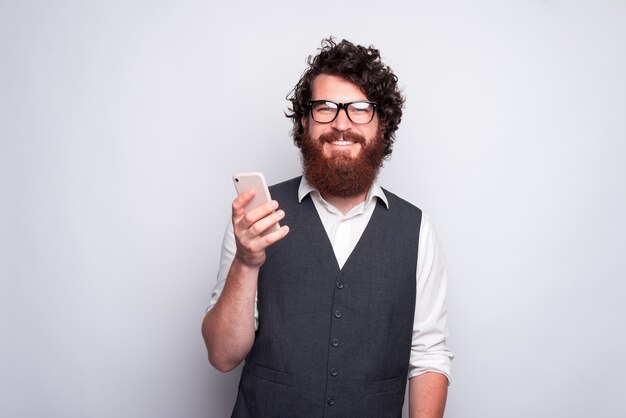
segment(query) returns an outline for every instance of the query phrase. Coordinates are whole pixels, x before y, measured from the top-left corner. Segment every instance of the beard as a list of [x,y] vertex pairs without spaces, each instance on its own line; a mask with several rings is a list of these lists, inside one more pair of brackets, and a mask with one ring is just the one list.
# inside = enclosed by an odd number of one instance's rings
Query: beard
[[[301,142],[301,157],[305,176],[309,183],[319,191],[322,196],[330,196],[346,198],[358,196],[367,192],[375,180],[382,165],[385,156],[382,130],[378,132],[373,140],[368,145],[363,137],[357,133],[335,131],[321,135],[317,140],[312,138],[306,129]],[[349,151],[336,151],[328,157],[323,154],[323,144],[340,140],[351,141],[361,146],[361,150],[356,157],[350,156]]]

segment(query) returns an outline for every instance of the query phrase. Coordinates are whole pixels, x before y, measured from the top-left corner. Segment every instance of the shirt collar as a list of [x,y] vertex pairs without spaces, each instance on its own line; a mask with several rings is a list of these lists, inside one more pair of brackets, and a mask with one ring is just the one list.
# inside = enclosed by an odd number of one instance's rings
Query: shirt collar
[[[369,204],[372,199],[376,197],[382,201],[385,205],[388,210],[389,204],[383,190],[377,182],[374,182],[370,188],[368,192],[365,201],[365,205]],[[305,176],[302,176],[298,191],[298,201],[300,202],[310,193],[314,192],[321,198],[319,191],[310,184],[307,180]]]

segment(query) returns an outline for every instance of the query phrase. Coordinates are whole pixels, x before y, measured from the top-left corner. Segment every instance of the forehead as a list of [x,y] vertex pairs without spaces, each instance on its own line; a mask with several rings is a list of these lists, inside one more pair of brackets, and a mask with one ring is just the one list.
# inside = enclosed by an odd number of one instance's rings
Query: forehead
[[344,78],[332,75],[324,74],[320,74],[313,80],[312,87],[312,95],[311,100],[326,100],[343,103],[368,99],[364,92],[356,85],[350,81]]

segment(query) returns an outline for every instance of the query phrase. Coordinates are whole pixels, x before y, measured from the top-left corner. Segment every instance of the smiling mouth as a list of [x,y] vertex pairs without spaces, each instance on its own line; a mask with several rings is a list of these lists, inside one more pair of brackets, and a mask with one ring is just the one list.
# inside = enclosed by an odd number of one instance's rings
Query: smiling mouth
[[349,147],[356,144],[365,145],[365,139],[361,136],[357,134],[348,132],[333,132],[329,133],[320,135],[319,140],[321,143],[325,143],[338,148],[343,147]]
[[337,146],[347,146],[355,144],[355,142],[351,141],[332,141],[331,144]]

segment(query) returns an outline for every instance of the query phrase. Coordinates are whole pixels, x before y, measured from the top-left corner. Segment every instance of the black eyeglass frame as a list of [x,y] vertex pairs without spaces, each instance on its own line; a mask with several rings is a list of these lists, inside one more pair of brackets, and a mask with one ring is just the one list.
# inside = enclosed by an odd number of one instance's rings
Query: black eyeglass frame
[[[360,100],[352,102],[344,103],[339,103],[328,100],[314,100],[308,102],[309,111],[312,117],[315,122],[323,124],[332,123],[337,117],[339,113],[342,109],[345,110],[347,116],[350,121],[355,124],[363,125],[371,123],[377,110],[378,103],[365,100]],[[356,103],[367,103],[373,107],[373,111],[370,120],[366,122],[356,122],[352,120],[348,111],[349,106]],[[313,116],[312,107],[319,103],[331,103],[337,106],[335,115],[332,120],[325,122],[320,122],[316,120]]]

